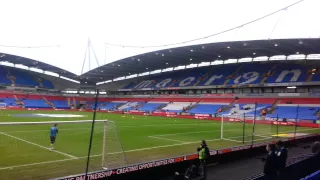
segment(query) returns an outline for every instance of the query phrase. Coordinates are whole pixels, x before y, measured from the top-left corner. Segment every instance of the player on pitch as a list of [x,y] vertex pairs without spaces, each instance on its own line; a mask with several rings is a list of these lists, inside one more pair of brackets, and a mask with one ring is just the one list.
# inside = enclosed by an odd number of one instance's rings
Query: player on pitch
[[53,124],[55,125],[51,127],[50,130],[50,137],[51,145],[50,150],[53,150],[54,149],[54,145],[58,131],[57,124]]

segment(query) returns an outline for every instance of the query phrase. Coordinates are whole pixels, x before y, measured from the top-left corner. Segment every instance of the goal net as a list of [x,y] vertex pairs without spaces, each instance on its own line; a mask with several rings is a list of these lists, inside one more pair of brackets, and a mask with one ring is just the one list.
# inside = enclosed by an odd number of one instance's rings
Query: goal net
[[261,142],[270,140],[272,137],[273,132],[272,123],[269,122],[264,120],[259,116],[255,117],[254,115],[248,114],[242,114],[238,115],[223,115],[221,118],[221,139],[231,141],[238,143],[248,144]]
[[0,109],[6,109],[7,105],[6,103],[0,103]]
[[[35,122],[0,122],[0,152],[1,156],[0,171],[3,179],[22,179],[21,174],[27,179],[32,177],[34,179],[49,179],[66,176],[74,174],[80,174],[85,171],[90,143],[92,120],[75,120],[71,121],[57,121]],[[126,158],[120,140],[115,123],[111,121],[103,120],[96,120],[92,137],[91,150],[89,161],[89,172],[94,171],[122,166],[126,165]],[[56,123],[58,131],[56,138],[53,139],[51,129]]]

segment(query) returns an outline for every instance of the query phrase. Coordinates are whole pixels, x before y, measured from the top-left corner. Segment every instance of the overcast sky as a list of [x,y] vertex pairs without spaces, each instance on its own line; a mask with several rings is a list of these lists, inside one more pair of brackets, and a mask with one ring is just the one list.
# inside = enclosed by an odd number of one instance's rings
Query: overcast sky
[[[46,48],[16,48],[0,47],[0,52],[13,54],[41,61],[70,71],[77,74],[81,73],[84,58],[89,37],[90,38],[100,65],[107,63],[126,57],[163,48],[127,48],[107,46],[105,59],[105,42],[117,44],[142,46],[168,44],[205,36],[219,32],[242,24],[282,8],[298,0],[157,0],[73,0],[1,0],[0,23],[0,45],[19,46],[41,46],[60,45]],[[318,20],[320,4],[320,0],[306,0],[287,10],[248,26],[243,27],[228,33],[192,43],[197,44],[214,42],[241,40],[289,38],[320,38],[320,24]],[[91,69],[98,66],[91,52]],[[84,71],[89,71],[89,66],[86,62]],[[271,35],[272,30],[278,20],[278,24]]]

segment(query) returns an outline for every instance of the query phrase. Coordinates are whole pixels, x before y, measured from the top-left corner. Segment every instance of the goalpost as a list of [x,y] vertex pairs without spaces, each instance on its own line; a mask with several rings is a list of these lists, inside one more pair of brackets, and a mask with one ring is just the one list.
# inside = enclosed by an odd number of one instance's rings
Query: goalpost
[[[61,164],[61,169],[66,170],[71,167],[63,167],[65,161],[75,160],[78,162],[85,162],[88,154],[89,142],[91,130],[92,120],[73,120],[71,121],[55,121],[33,122],[0,122],[0,146],[7,147],[7,150],[0,156],[5,157],[9,157],[3,159],[5,163],[11,164],[7,166],[10,167],[20,166],[26,171],[32,171],[31,167],[21,164],[10,163],[11,161],[15,161],[15,155],[17,159],[23,157],[26,164],[34,164],[34,161],[41,159],[45,163],[53,160],[44,158],[45,157],[54,155],[66,158],[67,159],[62,161],[58,159],[55,164],[51,163],[46,165],[50,168],[50,165],[53,165],[54,171],[61,171],[55,168]],[[95,120],[95,125],[93,135],[89,165],[90,170],[98,170],[112,168],[126,165],[127,160],[122,147],[116,125],[113,121],[105,120]],[[58,132],[55,144],[55,150],[50,150],[50,128],[55,124],[57,124]],[[20,154],[11,154],[14,152]],[[81,163],[82,167],[85,163]]]
[[7,105],[6,103],[0,103],[0,109],[6,109]]
[[239,143],[248,144],[258,142],[266,141],[272,139],[272,131],[273,133],[272,123],[268,123],[266,122],[259,118],[261,117],[256,117],[250,114],[240,114],[238,115],[222,115],[221,118],[221,129],[220,127],[221,132],[220,136],[222,140],[233,141]]

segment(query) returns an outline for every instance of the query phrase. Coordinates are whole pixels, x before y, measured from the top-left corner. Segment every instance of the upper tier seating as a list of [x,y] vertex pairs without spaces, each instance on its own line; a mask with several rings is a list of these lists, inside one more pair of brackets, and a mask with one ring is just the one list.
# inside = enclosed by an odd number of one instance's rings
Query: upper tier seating
[[45,79],[33,76],[32,74],[25,71],[14,68],[12,68],[0,66],[0,84],[11,86],[14,84],[16,86],[36,87],[37,86],[41,88],[52,89],[54,88],[53,84],[49,80],[45,80]]
[[264,64],[256,63],[245,64],[241,63],[237,64],[226,64],[222,66],[212,66],[190,69],[175,71],[167,73],[162,73],[157,76],[147,77],[146,79],[133,82],[127,85],[122,89],[136,89],[149,88],[153,89],[162,88],[178,87],[199,86],[232,85],[243,85],[267,83],[273,83],[318,82],[320,81],[320,74],[316,73],[313,75],[308,74],[309,69],[316,68],[311,66],[307,67],[296,64],[269,63]]

